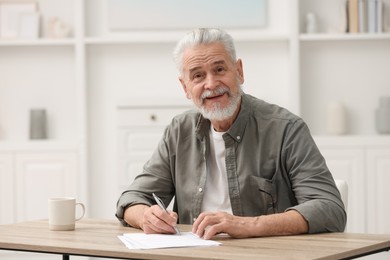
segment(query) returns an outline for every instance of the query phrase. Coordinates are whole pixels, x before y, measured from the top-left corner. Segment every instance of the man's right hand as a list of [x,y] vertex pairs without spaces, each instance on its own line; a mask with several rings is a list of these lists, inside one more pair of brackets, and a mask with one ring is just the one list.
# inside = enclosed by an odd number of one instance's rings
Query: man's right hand
[[130,207],[125,210],[124,215],[124,219],[129,225],[133,227],[140,228],[147,234],[175,234],[176,232],[174,228],[177,222],[178,217],[176,213],[171,211],[167,212],[162,209],[157,205],[150,206],[139,204]]

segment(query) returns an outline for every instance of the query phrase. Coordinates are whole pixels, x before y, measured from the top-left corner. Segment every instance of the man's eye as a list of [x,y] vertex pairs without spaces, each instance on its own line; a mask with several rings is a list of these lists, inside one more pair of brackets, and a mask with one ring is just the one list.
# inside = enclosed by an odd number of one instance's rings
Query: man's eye
[[197,73],[193,75],[193,79],[196,80],[198,80],[202,78],[203,76],[203,74],[201,73]]
[[218,72],[224,72],[225,70],[225,68],[223,67],[219,67],[215,70]]

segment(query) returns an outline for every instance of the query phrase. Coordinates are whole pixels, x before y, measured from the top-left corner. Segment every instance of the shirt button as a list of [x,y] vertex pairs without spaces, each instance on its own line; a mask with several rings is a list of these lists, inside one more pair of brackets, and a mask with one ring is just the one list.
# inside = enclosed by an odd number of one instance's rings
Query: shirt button
[[241,137],[239,136],[237,136],[237,138],[239,141]]
[[204,190],[201,188],[199,188],[198,191],[201,192]]

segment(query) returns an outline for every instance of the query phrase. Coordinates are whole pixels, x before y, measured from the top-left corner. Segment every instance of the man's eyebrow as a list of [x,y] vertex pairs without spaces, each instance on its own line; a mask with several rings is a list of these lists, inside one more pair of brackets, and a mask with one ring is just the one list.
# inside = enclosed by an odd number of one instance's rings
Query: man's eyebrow
[[198,70],[201,69],[201,66],[196,66],[198,67],[194,67],[190,69],[189,70],[190,75],[192,72],[193,74],[193,72]]
[[[225,60],[218,60],[214,62],[213,61],[212,65],[217,65],[226,64]],[[194,67],[190,69],[189,70],[190,74],[191,73],[198,70],[202,68],[201,66],[196,66],[198,67]]]
[[213,62],[213,65],[226,64],[225,60],[221,60]]

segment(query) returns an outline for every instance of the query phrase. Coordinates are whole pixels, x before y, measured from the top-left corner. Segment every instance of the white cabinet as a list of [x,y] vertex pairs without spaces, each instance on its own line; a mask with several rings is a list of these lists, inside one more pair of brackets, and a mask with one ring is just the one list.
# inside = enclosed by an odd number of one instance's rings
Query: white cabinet
[[348,207],[347,230],[349,231],[365,233],[365,214],[366,210],[365,203],[363,203],[366,199],[364,192],[366,183],[365,182],[364,160],[365,156],[363,147],[359,148],[341,148],[336,146],[332,147],[320,147],[321,152],[326,159],[327,164],[335,179],[339,179],[347,181],[348,187]]
[[[117,184],[118,194],[124,191],[137,175],[141,173],[143,166],[150,157],[156,148],[158,143],[162,137],[165,127],[169,124],[173,117],[189,109],[190,105],[169,105],[162,107],[151,105],[147,107],[145,104],[139,107],[121,105],[117,110],[118,120],[118,142],[118,173]],[[134,102],[127,102],[130,104],[134,104]]]
[[13,179],[13,164],[12,155],[8,154],[9,153],[0,152],[0,210],[0,223],[2,224],[9,223],[13,223],[14,219],[13,220],[13,216],[14,208],[13,210],[14,200],[12,187]]
[[[79,184],[78,153],[76,147],[67,147],[67,145],[53,145],[49,148],[45,145],[39,145],[31,144],[26,147],[26,145],[19,146],[11,144],[6,145],[2,144],[0,147],[0,224],[9,224],[22,221],[48,218],[48,198],[68,196],[78,197]],[[0,251],[0,259],[12,259],[16,260],[29,259],[58,259],[59,256],[41,254]]]
[[[166,101],[165,106],[155,105],[162,102],[148,100],[148,103],[138,104],[140,101],[134,100],[132,101],[126,101],[118,106],[117,113],[117,134],[118,138],[117,143],[117,166],[118,164],[117,175],[116,194],[117,196],[127,189],[129,185],[142,171],[144,165],[155,150],[163,135],[164,129],[171,121],[173,117],[191,108],[190,103],[184,103],[183,100],[177,101]],[[172,200],[168,208],[172,210],[174,200]],[[139,105],[134,106],[135,103]]]
[[390,215],[390,205],[389,201],[390,195],[390,190],[389,186],[390,182],[390,147],[385,148],[377,147],[373,147],[367,151],[367,166],[366,170],[367,192],[367,231],[371,233],[383,233],[390,234],[390,223],[389,219]]
[[48,149],[43,149],[38,147],[30,148],[26,152],[26,147],[23,147],[22,151],[17,147],[11,145],[6,148],[0,146],[0,224],[13,223],[17,221],[22,221],[47,218],[47,198],[54,197],[69,196],[78,197],[79,172],[77,158],[78,158],[77,149],[73,148],[65,148],[61,147]]
[[36,153],[19,153],[15,155],[15,172],[16,210],[15,220],[18,222],[28,220],[47,218],[47,199],[51,197],[62,197],[66,196],[77,197],[77,154],[73,152],[40,152]]
[[315,140],[321,152],[325,157],[327,164],[335,179],[342,179],[347,181],[348,185],[348,202],[347,231],[361,233],[390,233],[390,225],[388,219],[390,215],[390,205],[388,202],[390,191],[387,184],[390,182],[390,136],[373,136],[364,138],[359,136],[349,136],[321,137],[317,136]]

